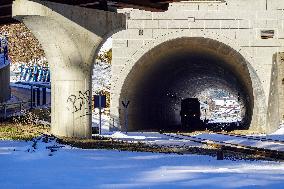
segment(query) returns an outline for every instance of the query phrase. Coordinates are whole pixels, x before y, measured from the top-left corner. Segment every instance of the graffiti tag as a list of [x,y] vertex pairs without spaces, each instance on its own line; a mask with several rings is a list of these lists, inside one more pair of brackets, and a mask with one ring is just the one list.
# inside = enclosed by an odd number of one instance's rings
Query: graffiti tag
[[[67,99],[67,109],[73,113],[82,112],[82,114],[80,117],[86,116],[87,115],[91,115],[92,112],[91,111],[92,102],[90,96],[91,98],[91,94],[90,90],[84,91],[86,92],[79,91],[77,95],[71,94]],[[81,111],[84,110],[86,111]]]

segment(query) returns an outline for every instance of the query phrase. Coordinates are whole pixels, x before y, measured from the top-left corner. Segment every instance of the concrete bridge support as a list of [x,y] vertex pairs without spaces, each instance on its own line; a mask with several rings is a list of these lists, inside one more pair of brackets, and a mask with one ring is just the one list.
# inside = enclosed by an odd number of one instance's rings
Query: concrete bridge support
[[53,134],[59,136],[86,138],[91,138],[92,91],[91,84],[92,67],[98,50],[104,39],[125,27],[125,16],[121,14],[90,9],[54,3],[23,0],[15,0],[13,6],[13,16],[24,23],[33,33],[44,49],[46,56],[51,68],[52,95],[51,100],[52,108],[51,112],[52,116],[51,125]]

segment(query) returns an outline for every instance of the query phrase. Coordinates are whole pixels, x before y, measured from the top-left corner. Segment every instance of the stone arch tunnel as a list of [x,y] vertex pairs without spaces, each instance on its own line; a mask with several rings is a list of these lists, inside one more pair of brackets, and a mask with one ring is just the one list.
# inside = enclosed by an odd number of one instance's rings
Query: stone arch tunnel
[[[184,37],[165,42],[155,47],[140,58],[132,68],[125,80],[121,92],[120,101],[125,99],[129,100],[131,104],[128,110],[129,131],[170,129],[170,128],[180,124],[180,105],[181,99],[192,97],[197,97],[207,90],[224,90],[238,97],[241,103],[244,107],[244,114],[242,119],[243,129],[248,129],[250,125],[252,118],[254,106],[254,100],[253,89],[249,69],[243,56],[230,47],[222,43],[212,39],[204,38],[188,38]],[[120,104],[120,121],[124,124],[123,108]]]

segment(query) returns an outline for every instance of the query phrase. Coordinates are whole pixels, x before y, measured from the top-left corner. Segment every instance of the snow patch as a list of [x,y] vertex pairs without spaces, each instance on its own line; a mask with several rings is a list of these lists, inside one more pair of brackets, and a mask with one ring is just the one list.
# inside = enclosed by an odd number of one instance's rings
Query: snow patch
[[127,135],[121,132],[116,132],[110,136],[113,138],[115,138],[126,139],[124,138],[132,139],[143,140],[147,138],[144,136],[133,136]]
[[[278,130],[271,134],[272,135],[284,135],[284,124],[281,124]],[[284,139],[284,136],[283,137]]]

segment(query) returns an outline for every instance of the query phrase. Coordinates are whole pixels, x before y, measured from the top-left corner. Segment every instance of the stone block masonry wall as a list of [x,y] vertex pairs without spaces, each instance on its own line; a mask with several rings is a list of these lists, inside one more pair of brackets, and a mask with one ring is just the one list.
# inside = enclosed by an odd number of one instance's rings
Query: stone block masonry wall
[[[168,35],[170,33],[177,33],[182,30],[187,30],[189,35],[199,34],[204,37],[205,29],[215,34],[212,35],[226,36],[227,38],[235,39],[240,47],[255,60],[251,63],[257,73],[262,76],[263,87],[266,94],[267,101],[270,82],[270,73],[272,61],[271,60],[274,53],[284,50],[281,42],[284,38],[283,21],[278,19],[283,17],[283,11],[277,10],[265,11],[266,1],[258,1],[258,6],[254,6],[254,0],[246,1],[246,6],[240,1],[232,2],[227,0],[227,5],[224,3],[180,3],[172,4],[168,13],[155,13],[133,10],[127,11],[129,18],[126,31],[122,31],[115,35],[113,43],[113,52],[115,69],[122,66],[135,52],[139,48],[150,42],[157,42],[157,38]],[[261,30],[274,30],[275,34],[274,38],[268,39],[261,39]],[[272,9],[275,6],[272,0],[269,4]]]
[[[119,32],[113,36],[112,86],[111,93],[111,114],[116,117],[119,115],[119,98],[122,86],[124,81],[132,67],[144,54],[163,42],[181,37],[199,37],[210,38],[221,42],[237,50],[249,62],[250,66],[251,77],[254,83],[253,85],[255,98],[258,94],[263,93],[262,98],[259,102],[255,102],[255,107],[262,103],[267,107],[262,107],[258,112],[267,112],[268,101],[269,97],[272,65],[272,59],[273,55],[279,52],[284,52],[284,1],[274,0],[228,0],[224,1],[205,1],[207,2],[194,1],[175,3],[171,4],[168,11],[163,13],[155,13],[129,9],[119,10],[128,16],[127,24],[127,30]],[[260,122],[266,122],[265,116],[258,116],[263,118]],[[269,37],[269,31],[273,34]]]

